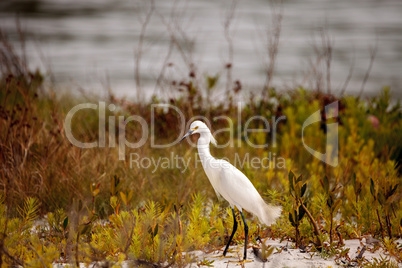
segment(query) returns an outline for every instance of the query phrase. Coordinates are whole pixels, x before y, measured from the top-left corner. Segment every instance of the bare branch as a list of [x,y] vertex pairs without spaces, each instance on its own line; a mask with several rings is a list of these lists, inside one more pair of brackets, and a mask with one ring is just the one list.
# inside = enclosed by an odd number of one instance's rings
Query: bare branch
[[331,80],[330,73],[332,57],[332,44],[329,36],[327,32],[328,31],[322,30],[321,33],[321,39],[323,51],[324,56],[326,64],[326,78],[327,90],[327,94],[331,94]]
[[351,77],[352,77],[354,68],[355,61],[355,57],[353,57],[351,66],[350,67],[348,75],[342,87],[342,89],[340,93],[340,96],[343,96],[346,90],[347,86],[350,81]]
[[370,50],[370,62],[367,70],[364,77],[358,97],[360,98],[364,90],[365,85],[368,79],[374,62],[376,55],[378,47],[378,43],[376,41],[376,44],[373,49],[372,47]]
[[174,46],[173,42],[170,42],[168,51],[166,55],[160,72],[157,78],[155,85],[154,92],[156,92],[157,88],[161,88],[162,86],[161,87],[162,82],[165,77],[166,68],[168,67],[170,57],[171,57],[173,50]]
[[155,8],[154,4],[154,0],[150,0],[150,7],[147,13],[146,14],[144,21],[142,21],[142,25],[137,46],[137,47],[134,52],[135,57],[134,76],[136,85],[137,95],[137,100],[140,101],[141,83],[140,67],[142,54],[143,54],[143,46],[146,30],[147,27],[149,23]]
[[275,68],[276,58],[279,48],[279,43],[281,31],[282,20],[283,18],[282,1],[280,1],[279,5],[279,11],[273,4],[272,9],[272,27],[267,29],[267,34],[268,38],[267,43],[268,61],[266,73],[266,81],[263,90],[262,95],[264,100],[266,100],[268,91],[271,86],[272,81]]
[[170,41],[178,51],[183,61],[187,65],[188,69],[192,67],[192,49],[194,42],[195,44],[194,38],[189,37],[187,33],[183,29],[183,24],[181,20],[184,16],[186,9],[185,7],[180,14],[177,7],[177,0],[172,7],[170,17],[168,22],[163,15],[159,14],[163,24],[166,26],[170,36]]
[[313,39],[312,47],[314,56],[309,60],[309,64],[310,68],[305,77],[304,82],[309,81],[310,83],[310,87],[315,89],[317,92],[321,92],[326,83],[327,94],[331,94],[331,66],[333,46],[333,42],[330,38],[325,28],[322,29],[320,29],[320,37],[319,41]]
[[228,61],[226,64],[226,68],[227,72],[225,73],[227,74],[226,89],[228,95],[230,91],[232,86],[232,73],[234,48],[233,47],[233,41],[230,32],[230,28],[232,24],[235,14],[236,7],[238,2],[238,0],[233,0],[231,5],[229,9],[227,11],[224,22],[224,33],[225,39],[227,43],[228,49]]

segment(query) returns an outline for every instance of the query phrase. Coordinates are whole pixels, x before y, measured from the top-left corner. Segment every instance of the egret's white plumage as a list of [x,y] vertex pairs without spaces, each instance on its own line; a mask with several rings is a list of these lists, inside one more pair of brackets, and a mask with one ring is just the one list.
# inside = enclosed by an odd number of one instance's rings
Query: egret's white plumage
[[[228,201],[232,209],[236,206],[241,213],[243,208],[244,209],[257,216],[261,222],[269,226],[280,216],[281,211],[281,207],[267,204],[262,198],[248,178],[239,170],[225,160],[221,159],[215,159],[210,153],[209,146],[212,141],[216,146],[216,141],[210,131],[206,124],[200,121],[194,121],[191,125],[188,133],[183,138],[196,133],[200,134],[197,144],[198,151],[204,170],[214,189],[218,196],[221,196]],[[235,222],[234,230],[231,238],[232,238],[238,224]],[[226,255],[227,248],[224,253]],[[245,221],[243,215],[242,213],[243,220]]]

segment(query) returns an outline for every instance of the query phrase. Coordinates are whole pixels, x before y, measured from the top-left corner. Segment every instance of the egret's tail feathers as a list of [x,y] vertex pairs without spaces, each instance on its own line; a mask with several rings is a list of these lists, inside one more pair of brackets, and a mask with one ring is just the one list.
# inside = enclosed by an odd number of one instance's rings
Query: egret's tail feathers
[[281,215],[282,207],[278,206],[274,206],[263,202],[263,203],[260,209],[260,213],[259,217],[260,221],[269,226],[275,222],[277,218]]

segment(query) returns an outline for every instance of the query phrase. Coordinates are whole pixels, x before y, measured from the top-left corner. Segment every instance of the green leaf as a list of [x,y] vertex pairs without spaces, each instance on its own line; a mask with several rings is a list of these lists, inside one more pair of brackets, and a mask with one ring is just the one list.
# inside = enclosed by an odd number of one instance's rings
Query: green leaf
[[116,189],[115,184],[115,176],[114,178],[113,176],[112,181],[110,185],[110,193],[112,196],[115,195],[115,187]]
[[385,196],[383,192],[379,192],[378,195],[378,200],[381,206],[383,206],[385,203]]
[[304,216],[306,212],[304,208],[302,207],[304,206],[300,206],[299,209],[299,214],[298,221],[301,221]]
[[329,198],[327,200],[327,204],[329,208],[332,208],[334,203],[333,200],[332,195],[329,195]]
[[295,227],[296,226],[292,213],[289,212],[289,220],[292,226]]
[[112,196],[116,195],[117,193],[117,189],[120,182],[120,180],[118,176],[114,175],[111,182],[110,192]]
[[68,225],[69,220],[68,217],[66,217],[63,222],[63,228],[65,231]]
[[81,198],[78,202],[78,211],[81,211],[83,207],[83,204]]
[[83,235],[89,233],[90,229],[91,231],[92,224],[84,224],[86,225],[81,225],[79,228],[80,231],[80,235]]
[[372,178],[369,180],[371,181],[370,188],[371,193],[375,200],[376,200],[376,194],[375,193],[374,182]]
[[153,237],[155,237],[158,233],[158,225],[157,223],[153,231]]
[[125,194],[126,193],[120,192],[120,196],[122,201],[123,201],[124,205],[128,206],[127,205],[127,198]]
[[23,205],[23,206],[18,208],[18,211],[20,215],[23,219],[26,224],[31,223],[38,217],[39,211],[40,202],[35,198],[31,197],[28,197],[25,201]]
[[132,199],[134,192],[133,190],[130,190],[128,194],[128,201],[132,200]]
[[296,196],[298,198],[302,197],[300,196],[301,190],[301,188],[299,183],[296,183],[294,188],[296,189],[294,191]]
[[95,197],[99,194],[100,190],[98,187],[96,190],[95,188],[92,192],[92,195]]
[[362,183],[358,182],[356,194],[359,195],[361,193],[362,187]]
[[303,197],[306,191],[307,187],[307,183],[306,183],[302,186],[301,191],[301,197]]
[[114,176],[114,182],[116,189],[118,185],[119,185],[120,181],[119,177],[115,175]]
[[263,256],[264,254],[264,259],[267,259],[271,254],[272,256],[273,250],[276,248],[272,246],[268,246],[268,249],[264,252]]
[[207,85],[208,89],[213,89],[211,88],[215,87],[216,84],[219,79],[219,75],[215,75],[217,76],[207,76]]
[[291,191],[294,191],[294,180],[295,176],[293,172],[291,171],[289,171],[288,180],[289,178],[289,187]]
[[302,175],[300,175],[296,180],[296,184],[300,182],[302,182]]
[[324,189],[325,193],[329,193],[329,184],[328,177],[326,176],[324,176],[323,180],[321,182]]
[[396,184],[393,189],[391,185],[390,189],[391,187],[392,189],[389,190],[391,191],[387,194],[387,198],[391,197],[395,192],[397,188],[399,185],[400,184]]
[[335,202],[334,206],[333,207],[333,212],[337,212],[337,211],[342,203],[342,200],[341,199],[337,199]]

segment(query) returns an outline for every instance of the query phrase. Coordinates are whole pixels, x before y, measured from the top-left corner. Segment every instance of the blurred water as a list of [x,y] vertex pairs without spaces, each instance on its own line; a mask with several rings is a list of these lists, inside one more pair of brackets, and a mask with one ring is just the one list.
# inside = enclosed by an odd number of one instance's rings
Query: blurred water
[[[45,70],[50,68],[56,81],[70,90],[75,91],[82,87],[102,95],[109,84],[117,95],[136,96],[136,85],[134,77],[135,49],[138,45],[141,29],[150,1],[66,0],[1,0],[0,5],[0,26],[16,42],[18,38],[15,25],[17,13],[27,35],[26,51],[31,65]],[[285,0],[282,5],[283,17],[279,48],[273,85],[283,89],[291,88],[297,85],[310,86],[306,74],[310,68],[308,63],[314,56],[313,43],[320,43],[320,32],[324,27],[333,45],[331,68],[331,89],[335,94],[341,89],[353,64],[353,74],[347,88],[347,93],[358,94],[370,60],[370,48],[377,46],[377,52],[370,76],[365,87],[365,94],[375,94],[384,86],[391,86],[394,96],[402,98],[402,0],[307,0],[303,1]],[[145,95],[149,96],[154,93],[168,96],[170,81],[188,76],[188,64],[193,63],[199,76],[221,74],[216,98],[224,95],[225,81],[225,65],[229,62],[228,45],[224,33],[224,21],[233,1],[192,0],[184,1],[166,1],[156,0],[154,12],[145,32],[141,62],[141,87]],[[267,58],[264,47],[267,37],[266,30],[272,28],[273,8],[278,6],[267,0],[238,1],[230,30],[234,52],[233,65],[233,80],[239,79],[246,89],[259,93],[266,79],[264,68]],[[170,33],[175,33],[183,55],[175,47],[169,55],[169,49],[171,42]],[[165,81],[156,87],[156,81],[163,67],[169,63],[164,72]]]

